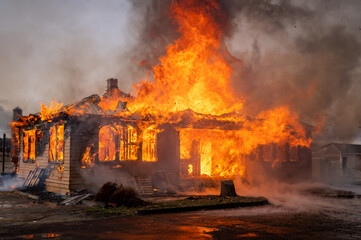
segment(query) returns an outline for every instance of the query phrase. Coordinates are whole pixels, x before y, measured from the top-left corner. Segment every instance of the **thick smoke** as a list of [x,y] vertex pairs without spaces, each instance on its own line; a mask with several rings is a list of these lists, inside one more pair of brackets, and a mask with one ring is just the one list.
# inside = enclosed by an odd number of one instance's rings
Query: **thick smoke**
[[[319,127],[323,122],[322,134],[317,137],[321,139],[352,141],[357,134],[361,118],[361,114],[356,110],[361,97],[358,93],[360,87],[357,80],[360,76],[360,65],[359,60],[361,52],[360,37],[361,32],[358,24],[361,19],[357,10],[361,10],[361,3],[357,1],[317,1],[312,3],[300,1],[268,1],[264,0],[252,1],[227,0],[218,2],[226,17],[222,23],[224,31],[224,44],[234,58],[226,58],[234,68],[232,79],[232,84],[239,94],[246,99],[244,114],[254,115],[260,111],[273,108],[282,105],[288,105],[291,109],[299,114],[301,120]],[[170,1],[150,1],[146,4],[142,4],[138,1],[133,1],[133,7],[142,19],[138,24],[142,30],[139,51],[135,51],[136,62],[149,63],[145,69],[149,71],[151,66],[155,64],[167,45],[177,38],[176,26],[168,14]],[[241,68],[237,58],[242,62]]]
[[[361,52],[360,38],[361,30],[360,1],[322,0],[317,1],[247,0],[218,0],[222,18],[217,19],[224,31],[224,45],[231,55],[226,57],[234,69],[231,81],[233,86],[246,101],[244,113],[252,116],[260,111],[282,105],[289,105],[293,111],[297,112],[302,120],[317,126],[324,119],[324,125],[321,137],[336,140],[351,141],[357,135],[361,114],[356,108],[361,99],[359,92],[360,86],[359,79],[361,72],[359,60]],[[24,109],[25,114],[40,111],[39,102],[48,104],[53,97],[67,104],[95,93],[101,94],[104,90],[104,78],[115,77],[119,79],[121,88],[125,91],[130,91],[132,84],[140,80],[151,71],[153,66],[159,63],[158,58],[165,54],[166,47],[179,37],[176,22],[171,18],[169,10],[171,1],[142,1],[138,0],[126,1],[108,1],[106,5],[101,1],[65,1],[61,3],[37,0],[30,3],[23,1],[2,1],[0,9],[0,70],[2,74],[2,82],[0,99],[1,113],[1,124],[5,125],[10,119],[12,107],[19,106]],[[206,1],[200,1],[204,6]]]
[[[231,80],[232,85],[239,95],[246,100],[244,114],[251,115],[286,104],[299,115],[301,120],[317,126],[324,120],[322,131],[316,139],[334,141],[354,141],[361,121],[361,113],[358,109],[358,105],[361,101],[360,89],[361,21],[361,2],[357,0],[350,1],[334,0],[302,1],[267,0],[217,0],[223,14],[217,15],[224,31],[222,43],[226,54],[226,59],[234,68]],[[30,2],[13,0],[0,2],[0,70],[2,77],[0,92],[0,131],[10,131],[6,123],[11,120],[11,109],[17,106],[23,108],[25,114],[39,112],[39,102],[49,103],[53,97],[67,104],[95,93],[101,94],[104,90],[106,78],[113,77],[118,78],[123,91],[130,91],[132,84],[139,81],[147,74],[151,74],[152,67],[159,63],[159,58],[165,54],[166,47],[179,37],[176,23],[169,14],[170,0],[158,0],[106,1],[61,1],[34,0]],[[100,183],[107,181],[116,181],[117,172],[97,167],[93,176],[108,176],[103,179],[93,178],[85,172],[83,176],[94,189],[98,188]],[[262,189],[272,189],[271,194],[276,194],[274,185],[266,185]],[[254,176],[264,176],[260,171]],[[199,0],[200,5],[207,2]],[[282,192],[283,186],[279,186]]]
[[[329,21],[330,14],[337,18],[337,14],[347,14],[335,10],[345,5],[340,2],[321,1],[313,6],[295,3],[291,6],[289,2],[270,3],[263,1],[252,1],[246,5],[232,21],[237,23],[234,33],[233,38],[229,40],[230,51],[243,61],[245,68],[234,77],[233,81],[234,85],[247,99],[246,111],[251,113],[281,105],[288,104],[291,109],[299,114],[301,119],[317,126],[324,119],[323,137],[339,140],[353,140],[356,134],[361,115],[355,110],[360,100],[357,79],[360,69],[359,61],[361,50],[359,30],[356,26],[352,26],[346,21]],[[253,46],[253,50],[242,49],[242,32],[253,37],[245,37]],[[355,15],[348,21],[357,21],[359,16]],[[361,8],[361,4],[354,2],[348,4],[355,4],[354,7]]]
[[[234,0],[218,0],[219,5],[225,17],[221,23],[223,31],[223,45],[226,59],[233,67],[231,83],[241,97],[245,99],[244,114],[254,115],[262,111],[285,105],[298,114],[301,120],[322,129],[321,133],[314,136],[314,142],[321,144],[325,141],[355,141],[358,134],[358,128],[361,123],[361,114],[357,109],[361,99],[359,79],[361,75],[360,61],[361,51],[361,28],[360,1],[320,1]],[[144,72],[151,70],[151,66],[158,63],[158,59],[165,53],[165,48],[178,37],[176,25],[169,15],[170,1],[154,1],[145,3],[133,0],[133,8],[140,20],[136,25],[141,31],[139,46],[134,52],[136,62],[145,64]],[[289,208],[303,209],[312,204],[322,206],[326,203],[304,193],[310,189],[323,186],[306,183],[295,185],[286,184],[274,180],[260,167],[251,171],[249,182],[235,181],[239,195],[265,195],[274,205],[285,205]]]
[[119,185],[128,186],[128,180],[130,177],[129,173],[128,173],[124,171],[119,171],[119,169],[113,169],[106,166],[96,165],[90,171],[87,169],[83,169],[80,173],[84,180],[84,184],[88,187],[86,188],[92,191],[96,192],[100,189],[103,184],[109,182],[117,183]]

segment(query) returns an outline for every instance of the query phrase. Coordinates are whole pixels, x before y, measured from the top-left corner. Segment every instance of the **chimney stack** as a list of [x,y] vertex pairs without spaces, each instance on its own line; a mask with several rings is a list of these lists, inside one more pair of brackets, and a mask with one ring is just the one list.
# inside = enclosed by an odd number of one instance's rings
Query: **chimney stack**
[[113,89],[118,89],[118,80],[113,78],[109,78],[111,79],[107,79],[107,90],[105,91],[109,92]]
[[18,107],[17,107],[13,109],[13,121],[16,121],[20,119],[20,116],[22,116],[22,109]]

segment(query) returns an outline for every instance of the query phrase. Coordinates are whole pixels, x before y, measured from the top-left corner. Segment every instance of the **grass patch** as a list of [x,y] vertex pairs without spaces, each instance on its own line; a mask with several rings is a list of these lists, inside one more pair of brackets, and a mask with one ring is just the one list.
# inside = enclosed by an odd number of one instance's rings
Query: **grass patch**
[[123,207],[112,208],[96,206],[94,207],[88,208],[87,211],[91,213],[102,213],[118,215],[124,215],[129,216],[136,215],[137,211],[137,209],[135,208],[129,208],[122,206]]
[[216,196],[210,195],[212,196],[193,196],[185,199],[179,200],[159,202],[153,203],[150,205],[140,208],[146,210],[150,209],[167,208],[188,207],[205,206],[219,205],[233,203],[245,203],[256,202],[261,201],[266,199],[262,197],[244,197],[240,196],[234,197],[221,197],[216,195]]
[[110,208],[94,207],[88,210],[93,211],[100,211],[105,213],[127,215],[135,215],[139,213],[149,212],[145,214],[155,213],[160,212],[165,212],[175,210],[181,212],[182,210],[187,211],[191,210],[212,209],[218,209],[230,207],[249,206],[253,206],[259,203],[266,203],[267,199],[260,197],[244,197],[240,196],[234,197],[223,197],[211,195],[206,196],[192,196],[185,199],[178,200],[151,202],[144,206],[132,207],[124,207]]

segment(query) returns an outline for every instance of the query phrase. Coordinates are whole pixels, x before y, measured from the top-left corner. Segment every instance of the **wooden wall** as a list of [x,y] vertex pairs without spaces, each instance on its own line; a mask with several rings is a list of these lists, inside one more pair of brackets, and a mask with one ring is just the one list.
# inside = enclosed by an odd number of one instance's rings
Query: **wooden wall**
[[81,163],[82,156],[88,146],[94,146],[97,152],[99,127],[99,123],[93,123],[92,126],[84,126],[85,123],[78,123],[72,125],[71,130],[70,153],[70,177],[69,182],[71,190],[81,190],[86,187],[83,179],[80,172],[82,164]]
[[[45,190],[56,193],[65,195],[70,192],[70,187],[69,183],[70,179],[70,146],[71,138],[69,133],[70,129],[65,123],[64,152],[64,158],[63,163],[57,162],[49,162],[49,129],[52,124],[48,124],[46,127],[42,128],[43,136],[40,141],[35,144],[43,145],[44,148],[40,155],[36,155],[35,160],[23,161],[23,134],[20,134],[20,145],[19,168],[18,177],[21,179],[25,179],[28,175],[30,171],[34,171],[38,167],[46,169],[47,177],[45,183]],[[62,172],[57,169],[63,165],[63,170]]]

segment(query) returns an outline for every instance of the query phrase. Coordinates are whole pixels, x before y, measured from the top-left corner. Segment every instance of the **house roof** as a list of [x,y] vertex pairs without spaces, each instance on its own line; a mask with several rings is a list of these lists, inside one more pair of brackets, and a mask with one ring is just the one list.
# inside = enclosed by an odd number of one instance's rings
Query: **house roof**
[[326,145],[322,148],[332,145],[336,147],[341,153],[349,153],[353,154],[360,153],[361,155],[361,145],[353,144],[344,144],[336,143],[333,143]]

